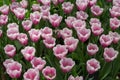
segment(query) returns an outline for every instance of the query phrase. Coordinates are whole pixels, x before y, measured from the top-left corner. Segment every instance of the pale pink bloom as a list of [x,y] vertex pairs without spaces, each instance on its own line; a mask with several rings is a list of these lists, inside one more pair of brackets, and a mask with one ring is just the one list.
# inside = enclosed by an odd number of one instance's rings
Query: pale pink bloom
[[79,40],[74,38],[75,37],[68,37],[70,38],[65,38],[64,43],[66,46],[69,52],[71,52],[75,51],[75,50],[77,47]]
[[59,59],[61,59],[65,57],[67,55],[68,51],[68,50],[65,45],[62,45],[58,44],[53,48],[53,52],[55,56]]
[[76,0],[76,4],[79,11],[82,10],[83,11],[87,8],[89,1],[87,0]]
[[0,7],[0,12],[5,15],[7,15],[9,12],[9,6],[5,5],[4,5]]
[[97,0],[89,0],[89,6],[92,6],[96,4],[97,2]]
[[112,29],[113,30],[114,30],[120,27],[120,20],[115,17],[114,18],[110,18],[110,26]]
[[94,5],[91,7],[91,13],[92,11],[93,15],[98,16],[102,14],[103,12],[103,8],[100,8],[100,6]]
[[86,64],[86,67],[89,74],[93,74],[94,73],[100,69],[100,62],[94,58],[93,58],[89,60],[88,60]]
[[120,8],[120,0],[113,0],[113,6],[119,6]]
[[64,39],[70,37],[72,37],[72,30],[67,28],[63,28],[63,30],[60,30],[60,36]]
[[35,25],[39,23],[41,19],[41,13],[37,11],[34,12],[30,14],[30,20],[34,23],[32,24],[36,24]]
[[50,12],[41,12],[42,16],[42,19],[45,20],[49,20]]
[[20,1],[20,4],[22,8],[27,8],[28,4],[28,1],[27,0],[24,0]]
[[69,18],[68,16],[66,20],[65,18],[65,22],[68,28],[73,28],[73,22],[77,19],[75,17],[69,16]]
[[86,22],[79,19],[80,20],[74,20],[76,21],[72,22],[74,29],[77,30],[83,28],[87,27],[86,26]]
[[28,32],[31,40],[34,42],[38,42],[38,41],[40,38],[41,33],[39,29],[30,29],[32,30],[28,30],[30,31]]
[[81,40],[83,42],[87,41],[89,38],[91,34],[91,30],[90,29],[82,28],[77,30],[77,35],[80,41]]
[[92,24],[91,28],[92,32],[95,36],[98,36],[102,34],[104,30],[101,26],[101,24]]
[[109,34],[113,39],[113,43],[116,44],[120,41],[120,34],[119,34],[116,32],[111,32],[110,30]]
[[6,68],[6,71],[8,75],[12,78],[19,78],[21,75],[22,69],[22,65],[19,63],[15,61],[10,63],[9,63]]
[[113,40],[113,38],[109,35],[102,34],[102,36],[101,34],[99,41],[100,39],[100,44],[104,47],[106,47],[110,45],[111,45],[111,44]]
[[92,43],[89,43],[87,46],[87,50],[88,54],[92,56],[93,55],[95,55],[98,51],[99,49],[97,45]]
[[2,36],[3,32],[0,28],[0,39]]
[[0,25],[6,25],[8,21],[8,16],[6,15],[1,14],[0,17]]
[[58,3],[63,3],[65,1],[63,0],[57,0],[60,2]]
[[119,17],[120,15],[120,7],[116,6],[113,6],[113,7],[109,9],[111,16],[112,17]]
[[70,72],[73,67],[74,67],[75,63],[76,62],[71,59],[73,58],[62,58],[59,63],[60,63],[60,67],[62,70],[62,71],[66,73],[66,72]]
[[9,23],[7,26],[8,29],[14,29],[12,28],[18,29],[18,27],[19,29],[18,24],[14,23]]
[[83,77],[81,76],[77,76],[75,77],[71,75],[68,77],[68,80],[83,80]]
[[13,11],[17,18],[21,20],[24,19],[25,15],[26,12],[24,8],[19,7],[19,8],[14,9]]
[[91,18],[89,24],[90,22],[90,25],[96,24],[101,25],[101,23],[99,19],[97,18]]
[[72,12],[74,6],[75,5],[70,2],[65,2],[62,4],[62,8],[65,13],[68,14]]
[[48,48],[53,48],[54,47],[56,43],[55,44],[56,39],[52,37],[46,37],[43,41],[44,45]]
[[57,6],[59,4],[59,0],[51,0],[54,5]]
[[42,73],[47,80],[54,80],[56,76],[56,69],[54,67],[46,66],[42,71]]
[[44,5],[48,5],[49,6],[51,2],[51,0],[41,0],[41,3]]
[[28,39],[27,34],[23,33],[21,33],[17,36],[17,40],[23,45],[27,45],[28,43]]
[[7,65],[10,63],[16,62],[11,58],[10,59],[6,59],[3,63],[4,67],[7,68]]
[[109,47],[111,48],[105,48],[104,50],[104,54],[103,55],[106,62],[110,62],[114,60],[116,57],[117,59],[118,51],[116,50],[114,50],[114,48]]
[[34,58],[35,54],[36,51],[34,47],[28,46],[25,47],[25,48],[21,50],[21,52],[26,60],[29,61],[30,61]]
[[44,5],[40,7],[40,11],[43,12],[49,12],[50,10],[50,6]]
[[48,38],[46,37],[50,37],[54,34],[53,33],[52,29],[48,27],[43,27],[45,28],[41,29],[41,35],[43,39]]
[[40,5],[38,4],[33,4],[32,6],[32,10],[35,11],[40,11]]
[[5,53],[10,57],[14,57],[16,53],[16,49],[14,45],[8,44],[4,47],[4,49]]
[[39,74],[39,70],[31,68],[30,68],[23,74],[24,80],[40,80]]
[[52,25],[52,26],[56,28],[57,27],[59,26],[62,20],[62,16],[58,16],[58,14],[54,14],[49,16],[49,21]]
[[86,20],[88,18],[88,14],[86,12],[82,11],[78,11],[77,13],[76,11],[76,15],[77,19]]
[[10,4],[10,9],[13,13],[14,9],[19,8],[21,7],[20,3],[16,2],[12,2],[11,6]]
[[46,63],[47,62],[40,57],[36,58],[38,57],[34,57],[31,61],[32,67],[41,71],[45,65]]
[[25,31],[29,31],[31,29],[32,25],[33,24],[31,20],[24,20],[26,21],[22,21],[22,25]]

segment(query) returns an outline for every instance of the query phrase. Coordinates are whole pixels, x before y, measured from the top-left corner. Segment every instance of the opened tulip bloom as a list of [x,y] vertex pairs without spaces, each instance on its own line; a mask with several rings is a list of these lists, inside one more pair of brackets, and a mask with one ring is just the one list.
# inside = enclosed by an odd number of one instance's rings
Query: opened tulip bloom
[[75,77],[71,75],[68,77],[68,80],[83,80],[83,77],[81,76],[77,76]]
[[22,21],[22,25],[24,29],[24,30],[29,31],[31,29],[32,25],[33,24],[31,20],[24,20],[26,21]]
[[73,28],[73,22],[77,19],[75,17],[69,16],[69,18],[68,16],[66,20],[65,18],[65,22],[68,28]]

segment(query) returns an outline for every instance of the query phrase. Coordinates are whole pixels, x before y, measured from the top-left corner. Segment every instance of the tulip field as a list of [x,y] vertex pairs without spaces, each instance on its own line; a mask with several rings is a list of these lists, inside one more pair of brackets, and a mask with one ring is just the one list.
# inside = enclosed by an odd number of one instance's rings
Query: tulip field
[[120,0],[0,0],[0,80],[120,80]]

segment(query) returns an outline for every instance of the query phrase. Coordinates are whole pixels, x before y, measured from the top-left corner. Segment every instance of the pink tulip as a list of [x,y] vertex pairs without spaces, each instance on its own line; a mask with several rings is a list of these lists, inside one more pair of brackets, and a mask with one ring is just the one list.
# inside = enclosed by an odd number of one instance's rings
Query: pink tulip
[[73,22],[77,19],[75,17],[69,16],[69,18],[68,16],[66,20],[65,18],[65,22],[68,28],[73,28]]
[[95,18],[91,18],[90,21],[90,25],[96,24],[101,25],[101,23],[99,19]]
[[73,58],[62,58],[60,61],[60,67],[62,70],[62,71],[66,73],[66,72],[70,72],[73,67],[74,67],[75,63],[72,59]]
[[32,10],[35,11],[40,11],[40,5],[38,4],[33,4],[32,6]]
[[22,6],[17,2],[12,2],[11,6],[10,4],[10,9],[13,13],[14,9],[19,8]]
[[8,21],[8,16],[6,15],[2,15],[4,14],[0,15],[0,25],[6,25]]
[[83,77],[82,76],[78,77],[80,76],[73,77],[71,74],[68,78],[68,80],[83,80]]
[[58,14],[54,14],[49,16],[49,21],[52,25],[52,26],[56,28],[57,27],[59,26],[62,20],[62,16],[58,16]]
[[20,1],[20,4],[22,8],[27,8],[28,4],[28,1],[27,0],[24,0]]
[[24,78],[24,80],[40,80],[39,74],[39,70],[30,68],[31,69],[29,69],[25,72],[23,76]]
[[2,36],[3,32],[0,28],[0,39]]
[[115,17],[114,18],[110,18],[110,26],[112,29],[113,30],[114,30],[120,27],[120,20]]
[[16,62],[11,58],[10,59],[6,59],[3,63],[4,67],[7,68],[7,65],[10,63]]
[[91,13],[92,11],[93,15],[98,16],[102,14],[103,12],[103,8],[101,8],[98,6],[97,5],[93,5],[91,8]]
[[77,13],[76,11],[76,15],[77,19],[86,20],[88,18],[88,14],[86,12],[82,11],[78,11]]
[[41,3],[44,5],[48,5],[49,6],[51,2],[51,0],[41,0]]
[[69,52],[71,52],[75,51],[75,50],[77,47],[79,41],[77,41],[79,40],[74,38],[74,37],[68,37],[70,38],[65,38],[64,43],[66,46]]
[[65,2],[62,4],[62,8],[65,13],[68,14],[72,12],[74,6],[75,5],[70,2]]
[[41,33],[39,29],[30,29],[32,30],[28,30],[30,31],[28,32],[31,40],[34,42],[38,42],[38,41],[40,38]]
[[89,6],[92,6],[96,4],[97,2],[97,0],[89,0]]
[[70,37],[72,37],[72,30],[68,29],[69,28],[64,28],[64,29],[60,31],[60,36],[64,39]]
[[27,34],[23,33],[20,33],[17,38],[19,42],[23,45],[27,45],[28,43],[28,39]]
[[42,71],[42,73],[47,80],[54,80],[56,76],[56,69],[54,67],[46,66]]
[[47,62],[40,57],[36,58],[38,57],[34,57],[31,61],[32,67],[41,71],[45,65],[46,63]]
[[53,48],[53,52],[55,56],[59,59],[61,59],[66,56],[66,55],[68,52],[68,50],[65,45],[62,45],[58,44]]
[[120,7],[120,0],[113,0],[113,6],[116,6]]
[[36,51],[34,47],[28,46],[25,47],[25,48],[21,50],[21,52],[26,60],[29,61],[31,61],[34,57]]
[[91,30],[90,29],[82,28],[77,30],[77,35],[80,41],[81,40],[83,42],[87,41],[89,38],[91,34]]
[[113,49],[115,48],[105,48],[104,50],[104,54],[103,55],[106,62],[111,62],[112,61],[116,58],[117,58],[118,53],[119,52]]
[[93,58],[89,60],[88,60],[86,64],[87,66],[86,67],[89,74],[93,74],[94,73],[100,69],[100,62]]
[[65,1],[63,0],[57,0],[60,2],[58,3],[63,3]]
[[41,35],[43,39],[48,38],[46,37],[50,37],[54,34],[53,33],[52,29],[48,27],[43,27],[45,28],[41,29]]
[[113,17],[119,17],[120,15],[120,7],[116,6],[114,6],[110,9],[109,10],[112,18]]
[[10,6],[4,5],[0,7],[0,12],[5,15],[8,15],[9,11],[9,7]]
[[4,47],[4,49],[5,53],[10,57],[14,57],[16,53],[16,49],[14,45],[8,44]]
[[95,55],[98,51],[99,49],[97,45],[92,43],[89,43],[87,46],[87,50],[88,54],[92,56],[93,55]]
[[30,19],[33,23],[34,24],[36,25],[40,22],[41,18],[41,13],[37,11],[34,12],[30,14]]
[[51,0],[54,5],[57,6],[59,4],[59,0]]
[[22,21],[22,25],[25,31],[29,31],[31,29],[32,25],[33,24],[31,20],[24,20],[26,21]]
[[83,11],[87,8],[89,1],[87,0],[76,0],[76,4],[79,11],[82,10]]
[[50,6],[44,5],[40,7],[40,11],[43,12],[49,12],[50,10]]
[[80,20],[76,20],[73,22],[73,26],[75,30],[82,29],[80,28],[85,28],[86,26],[86,22],[79,19]]
[[106,35],[104,34],[102,35],[101,35],[100,39],[100,43],[103,47],[107,47],[107,46],[111,45],[111,44],[113,40],[113,39],[110,35]]
[[13,28],[18,29],[19,29],[18,24],[14,23],[9,23],[7,26],[8,29],[15,29]]
[[119,34],[116,32],[111,32],[110,30],[109,34],[113,39],[113,43],[116,44],[120,41],[120,34]]
[[46,37],[43,41],[44,45],[48,48],[53,48],[54,47],[56,43],[55,44],[56,39],[52,37]]

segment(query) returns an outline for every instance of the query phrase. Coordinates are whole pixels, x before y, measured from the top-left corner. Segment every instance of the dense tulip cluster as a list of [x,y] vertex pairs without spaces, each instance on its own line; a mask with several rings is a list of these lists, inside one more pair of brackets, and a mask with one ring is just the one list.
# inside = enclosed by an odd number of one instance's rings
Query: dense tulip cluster
[[4,0],[3,1],[4,4],[0,6],[0,69],[0,76],[2,80],[33,80],[115,80],[119,79],[120,67],[120,53],[119,55],[120,49],[120,19],[119,21],[120,15],[120,0],[11,0],[7,2]]

